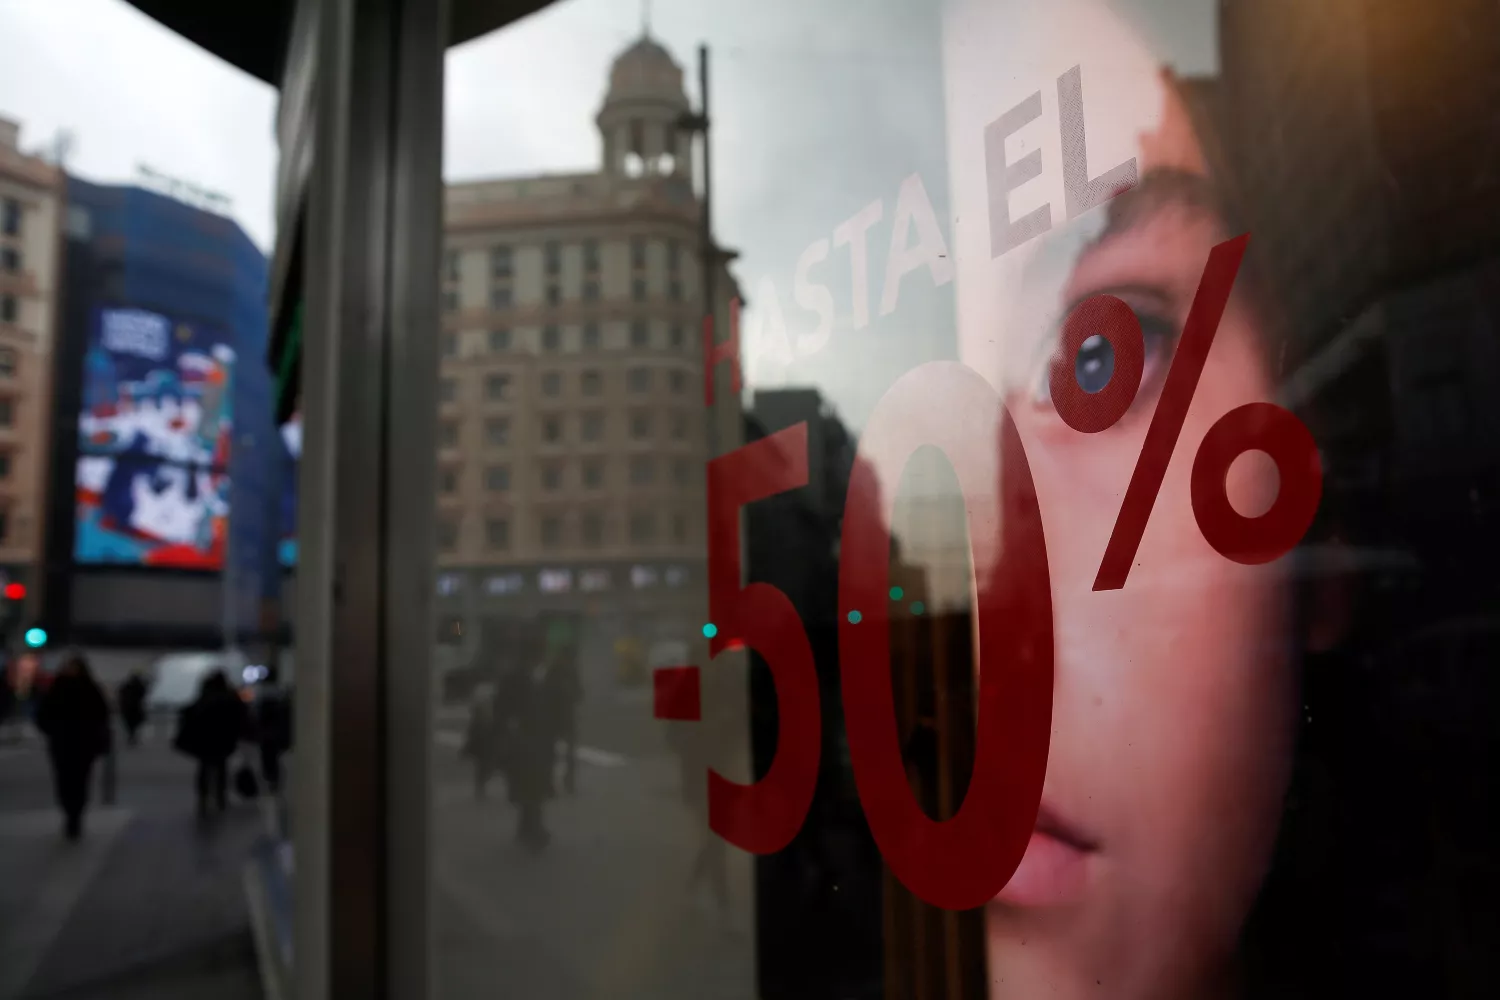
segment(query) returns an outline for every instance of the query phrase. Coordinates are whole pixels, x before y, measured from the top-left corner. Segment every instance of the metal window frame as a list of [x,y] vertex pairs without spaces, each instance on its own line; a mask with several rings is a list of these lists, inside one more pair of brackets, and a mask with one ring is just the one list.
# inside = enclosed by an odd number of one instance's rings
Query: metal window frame
[[430,640],[434,547],[432,533],[396,529],[400,525],[434,524],[438,345],[430,333],[441,310],[442,122],[444,57],[449,33],[447,0],[300,0],[316,8],[315,150],[308,201],[303,406],[302,542],[297,615],[297,769],[294,793],[296,996],[301,1000],[354,996],[421,1000],[431,995],[432,933],[430,914]]

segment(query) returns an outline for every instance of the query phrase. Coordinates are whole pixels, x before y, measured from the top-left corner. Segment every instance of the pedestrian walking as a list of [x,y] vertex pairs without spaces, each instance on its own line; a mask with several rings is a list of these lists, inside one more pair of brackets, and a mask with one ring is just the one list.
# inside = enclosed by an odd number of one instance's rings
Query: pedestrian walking
[[113,806],[116,801],[117,786],[116,745],[112,724],[106,724],[101,759],[101,803],[106,806]]
[[5,662],[0,665],[0,737],[4,737],[8,731],[11,717],[16,708],[17,700],[16,693],[11,678],[11,666],[7,657]]
[[470,699],[469,715],[461,753],[472,762],[474,770],[474,789],[476,801],[481,801],[485,798],[492,775],[500,766],[502,758],[500,734],[494,711],[494,685],[487,683],[477,685]]
[[205,818],[213,811],[222,812],[227,806],[228,764],[246,733],[249,713],[244,703],[232,689],[222,671],[215,670],[203,679],[197,699],[181,711],[174,748],[198,761],[195,782],[198,817]]
[[109,707],[104,693],[95,680],[84,657],[75,653],[68,656],[36,706],[35,721],[47,742],[57,801],[64,815],[64,833],[68,840],[76,840],[82,835],[88,800],[90,777],[94,761],[109,748]]
[[730,690],[733,674],[727,669],[703,671],[702,720],[691,725],[677,724],[669,731],[669,742],[678,755],[681,794],[692,819],[697,845],[687,884],[688,892],[695,892],[700,884],[706,882],[721,920],[728,919],[730,906],[729,883],[729,858],[725,841],[709,827],[707,791],[709,770],[726,771],[734,755],[734,741],[738,728],[733,717],[734,705]]
[[21,721],[35,723],[35,715],[37,704],[44,691],[46,677],[41,671],[39,658],[32,652],[23,652],[10,664],[9,671],[16,700],[15,710]]
[[549,700],[557,706],[558,718],[558,736],[563,745],[564,762],[563,783],[565,792],[572,796],[576,791],[576,780],[578,737],[577,721],[579,708],[583,698],[582,680],[577,660],[576,648],[570,646],[556,652],[549,676]]
[[261,775],[269,791],[273,794],[280,791],[282,784],[281,757],[291,749],[293,732],[292,711],[292,698],[290,690],[281,684],[279,670],[274,666],[269,666],[265,680],[257,689],[254,711],[254,729],[260,757]]
[[137,744],[139,731],[145,720],[145,703],[147,692],[147,686],[139,671],[132,671],[117,691],[117,701],[120,717],[125,730],[128,745],[133,746]]
[[561,729],[562,691],[554,657],[547,654],[544,643],[531,641],[502,676],[496,688],[494,713],[498,738],[504,748],[502,766],[507,780],[509,799],[518,808],[517,842],[536,851],[545,848],[552,838],[544,823],[544,804],[555,795],[554,770],[556,743]]

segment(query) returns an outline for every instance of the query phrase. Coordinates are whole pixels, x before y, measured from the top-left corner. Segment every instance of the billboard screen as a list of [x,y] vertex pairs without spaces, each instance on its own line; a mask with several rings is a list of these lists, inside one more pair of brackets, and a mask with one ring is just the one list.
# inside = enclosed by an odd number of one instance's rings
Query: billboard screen
[[176,321],[160,313],[134,308],[108,308],[97,311],[84,361],[76,477],[77,515],[74,560],[87,564],[120,564],[213,570],[222,567],[229,503],[229,459],[235,355],[227,333],[200,324]]
[[295,413],[280,429],[283,448],[283,473],[281,477],[281,493],[279,511],[278,559],[283,568],[294,568],[298,561],[297,520],[297,473],[301,459],[302,431],[300,413]]

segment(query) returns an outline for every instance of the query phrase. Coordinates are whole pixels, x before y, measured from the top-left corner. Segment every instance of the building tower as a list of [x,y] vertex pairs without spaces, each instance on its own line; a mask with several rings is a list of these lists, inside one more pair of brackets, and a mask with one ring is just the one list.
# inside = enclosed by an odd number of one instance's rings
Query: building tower
[[[740,421],[738,394],[718,390],[713,410],[704,408],[702,206],[693,189],[692,135],[681,128],[688,106],[681,67],[648,33],[615,58],[595,120],[601,138],[601,158],[595,170],[454,182],[446,190],[438,444],[438,629],[456,666],[478,655],[484,628],[540,614],[576,614],[592,620],[593,661],[612,659],[609,644],[692,640],[705,622],[706,531],[704,482],[711,441],[727,451],[738,438],[719,427]],[[737,287],[723,264],[712,288],[717,314],[726,319]]]
[[623,177],[671,177],[686,180],[691,177],[691,137],[678,126],[689,107],[683,87],[683,73],[670,54],[647,34],[617,58],[609,76],[609,89],[596,121],[603,139],[603,167],[606,174]]

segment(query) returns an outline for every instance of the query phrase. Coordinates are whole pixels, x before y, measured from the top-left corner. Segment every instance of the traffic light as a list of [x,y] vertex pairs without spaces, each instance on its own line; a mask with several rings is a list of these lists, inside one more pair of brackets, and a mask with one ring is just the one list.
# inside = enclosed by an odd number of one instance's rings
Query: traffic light
[[19,601],[26,599],[27,589],[24,584],[17,582],[6,583],[3,589],[3,595],[6,600]]
[[44,647],[48,640],[47,632],[43,629],[34,627],[27,630],[24,637],[25,642],[27,646],[34,649],[38,649]]

